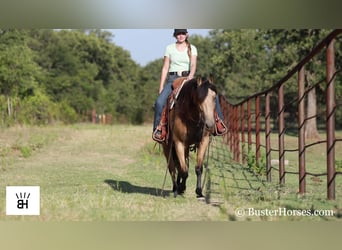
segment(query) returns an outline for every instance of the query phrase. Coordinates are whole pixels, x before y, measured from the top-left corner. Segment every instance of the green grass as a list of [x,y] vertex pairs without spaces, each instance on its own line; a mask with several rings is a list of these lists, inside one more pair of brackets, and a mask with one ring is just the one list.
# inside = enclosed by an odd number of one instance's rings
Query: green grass
[[[80,125],[67,127],[16,128],[14,132],[10,129],[1,131],[6,137],[1,143],[2,148],[12,149],[2,156],[2,161],[7,163],[0,170],[0,220],[69,221],[141,221],[198,220],[202,221],[213,220],[221,220],[225,218],[217,208],[197,200],[194,191],[194,174],[189,180],[188,193],[175,199],[172,195],[163,197],[159,195],[163,180],[166,166],[165,161],[158,149],[153,149],[154,144],[150,136],[151,126],[104,126]],[[39,185],[41,190],[41,216],[5,216],[5,187],[9,185]],[[39,150],[34,150],[29,157],[24,157],[16,150],[12,150],[14,144],[19,145],[25,145],[36,137],[49,138]],[[167,176],[165,188],[167,195],[171,187],[170,177]],[[21,129],[26,131],[21,133]]]
[[[274,170],[272,183],[267,183],[264,176],[256,174],[247,167],[233,162],[227,146],[222,144],[222,137],[215,137],[210,147],[210,157],[206,174],[205,189],[206,202],[198,201],[195,196],[194,153],[191,154],[189,175],[186,194],[174,198],[170,191],[172,186],[169,174],[166,175],[165,196],[160,196],[166,167],[166,162],[159,147],[151,139],[151,126],[131,126],[117,125],[111,126],[89,125],[76,125],[72,126],[32,127],[17,127],[0,130],[1,163],[0,170],[0,220],[23,221],[202,221],[253,220],[338,220],[342,213],[341,176],[336,177],[337,188],[337,196],[335,201],[327,201],[325,197],[325,179],[312,181],[308,177],[307,194],[302,197],[297,195],[298,183],[297,176],[286,176],[286,185],[280,188],[277,183],[277,174]],[[39,185],[41,190],[41,216],[5,216],[5,187],[9,185]],[[237,208],[272,209],[282,208],[311,210],[324,209],[333,209],[336,215],[331,217],[261,216],[237,216],[236,212]],[[316,154],[322,149],[316,149],[313,158],[307,158],[309,162],[317,162],[322,157]],[[296,167],[289,155],[291,169]],[[286,143],[293,143],[294,139],[289,137]],[[336,152],[336,156],[342,155]],[[319,167],[321,163],[314,165]]]
[[[221,208],[227,215],[230,220],[332,220],[336,220],[342,217],[342,175],[336,176],[336,200],[332,201],[327,201],[326,186],[326,176],[317,177],[308,175],[306,178],[306,195],[298,195],[298,175],[290,174],[285,174],[285,186],[279,186],[279,175],[276,170],[272,170],[272,183],[267,183],[265,175],[258,173],[254,168],[240,165],[239,163],[233,163],[231,155],[223,149],[228,147],[218,142],[216,146],[213,147],[211,167],[213,174],[212,182],[217,184],[217,190],[221,190]],[[269,209],[277,210],[279,208],[285,208],[289,210],[309,210],[313,212],[317,210],[332,210],[335,216],[247,216],[237,217],[235,211],[238,207],[246,210],[253,208],[262,210]],[[323,144],[308,149],[306,153],[307,166],[306,167],[307,171],[313,173],[321,173],[326,172],[326,168],[325,145]],[[285,167],[285,171],[298,172],[298,153],[286,152],[285,159],[289,160],[289,164]],[[285,136],[286,149],[293,149],[297,147],[297,138],[290,136]],[[336,146],[336,158],[340,157],[342,150],[342,145],[337,143]],[[277,135],[272,135],[272,147],[277,148]],[[261,155],[261,165],[263,165],[265,156],[264,151]],[[277,153],[273,152],[272,159],[277,159]],[[340,138],[342,133],[338,132],[336,137]]]

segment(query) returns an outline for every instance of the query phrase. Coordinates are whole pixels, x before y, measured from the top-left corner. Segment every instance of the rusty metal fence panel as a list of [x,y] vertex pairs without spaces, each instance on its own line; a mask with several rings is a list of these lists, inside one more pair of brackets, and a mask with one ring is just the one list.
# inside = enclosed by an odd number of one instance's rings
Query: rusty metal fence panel
[[[220,101],[228,128],[228,132],[225,136],[225,140],[233,156],[234,161],[246,164],[246,154],[253,153],[257,162],[260,161],[261,147],[264,147],[266,152],[266,171],[267,181],[271,181],[271,172],[275,170],[279,172],[279,185],[285,185],[285,177],[287,173],[298,174],[298,192],[303,195],[306,191],[306,175],[319,176],[327,176],[327,199],[335,200],[335,177],[342,173],[337,171],[335,167],[335,145],[342,140],[335,137],[335,123],[336,101],[334,81],[337,74],[341,73],[341,70],[336,71],[335,66],[334,40],[342,33],[342,29],[337,29],[332,32],[324,39],[304,58],[289,72],[273,86],[265,91],[252,95],[237,104],[233,104],[227,101],[226,97],[220,96]],[[325,118],[326,140],[320,140],[311,144],[306,144],[305,139],[305,123],[311,117],[305,117],[305,107],[304,102],[309,90],[305,90],[304,76],[305,65],[322,51],[326,52],[326,105]],[[297,133],[298,139],[298,148],[294,149],[286,149],[284,139],[286,129],[285,118],[285,104],[284,89],[288,80],[293,77],[297,77],[298,87],[298,99],[292,101],[296,102],[297,110],[298,129]],[[306,149],[315,144],[326,143],[326,172],[316,174],[308,172],[306,168]],[[298,172],[285,171],[285,152],[294,151],[298,152]],[[276,113],[278,130],[278,150],[272,149],[271,140],[271,112]],[[271,162],[271,151],[278,151],[279,168],[272,167]],[[261,144],[261,123],[264,123],[265,140],[265,144]],[[272,96],[277,96],[276,107],[272,106],[270,100]],[[255,151],[251,153],[253,144]],[[260,107],[264,107],[263,112]]]

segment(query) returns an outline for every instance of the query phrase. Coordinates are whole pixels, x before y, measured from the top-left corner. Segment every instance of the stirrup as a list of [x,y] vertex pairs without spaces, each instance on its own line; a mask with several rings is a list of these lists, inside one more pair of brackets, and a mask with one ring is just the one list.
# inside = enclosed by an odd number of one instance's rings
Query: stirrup
[[215,126],[215,131],[214,135],[219,135],[219,136],[223,135],[227,133],[227,128],[223,121],[219,118],[217,118]]
[[164,142],[165,140],[165,136],[163,136],[162,129],[157,128],[157,130],[156,128],[152,135],[152,139],[158,142]]

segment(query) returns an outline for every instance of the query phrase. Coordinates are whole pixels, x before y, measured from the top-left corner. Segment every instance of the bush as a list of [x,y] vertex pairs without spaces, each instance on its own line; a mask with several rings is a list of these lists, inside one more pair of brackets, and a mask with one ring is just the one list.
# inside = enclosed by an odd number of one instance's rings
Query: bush
[[59,112],[58,119],[59,120],[66,124],[69,124],[77,122],[78,118],[78,116],[74,109],[66,102],[68,101],[63,101],[58,104],[58,108]]
[[20,109],[19,107],[18,114],[17,118],[19,122],[20,123],[24,124],[37,125],[41,125],[48,124],[50,121],[52,117],[53,104],[50,100],[49,97],[42,93],[39,92],[34,95],[26,97],[20,104]]

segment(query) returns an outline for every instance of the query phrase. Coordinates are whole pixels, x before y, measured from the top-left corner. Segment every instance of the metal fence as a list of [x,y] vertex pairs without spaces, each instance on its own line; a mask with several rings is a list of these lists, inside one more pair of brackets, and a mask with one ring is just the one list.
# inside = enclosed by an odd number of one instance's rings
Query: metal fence
[[[279,185],[285,185],[285,175],[291,172],[285,170],[285,153],[289,151],[294,151],[298,153],[298,177],[299,193],[303,195],[306,191],[306,178],[308,175],[317,176],[326,176],[327,198],[331,200],[335,200],[335,180],[337,175],[342,173],[336,170],[335,148],[337,143],[341,143],[342,139],[335,138],[335,118],[336,110],[342,103],[336,104],[335,83],[336,76],[342,72],[335,69],[335,57],[334,44],[337,37],[342,33],[341,29],[333,31],[325,38],[304,58],[300,62],[272,87],[262,92],[252,95],[240,102],[236,104],[229,103],[225,97],[220,96],[220,100],[223,112],[225,116],[225,121],[228,126],[228,132],[224,139],[233,155],[233,159],[238,162],[245,164],[247,155],[253,153],[257,163],[260,161],[261,153],[261,147],[265,149],[265,159],[267,181],[271,181],[272,171],[279,171]],[[314,117],[307,117],[305,113],[305,101],[310,90],[319,84],[323,84],[325,91],[325,110],[323,115],[325,118],[323,122],[326,135],[326,140],[318,140],[314,142],[306,143],[305,136],[305,123]],[[308,89],[305,89],[305,77],[304,73],[305,67],[313,58],[317,57],[319,53],[326,53],[326,67],[326,80]],[[306,170],[306,150],[311,146],[322,143],[326,144],[326,172],[314,174]],[[284,140],[285,132],[287,128],[286,117],[289,113],[285,111],[288,103],[296,107],[292,115],[296,115],[297,125],[294,133],[298,139],[298,148],[294,149],[287,149]],[[289,78],[297,77],[298,86],[297,90],[298,96],[295,100],[285,100],[284,89],[286,89]],[[272,128],[271,123],[271,114],[273,114],[278,136],[277,143],[277,149],[273,149],[274,140],[271,141]],[[278,154],[278,167],[273,167],[271,163],[271,152],[275,150]],[[261,135],[265,133],[264,144],[261,143]],[[319,113],[316,117],[320,117]]]

